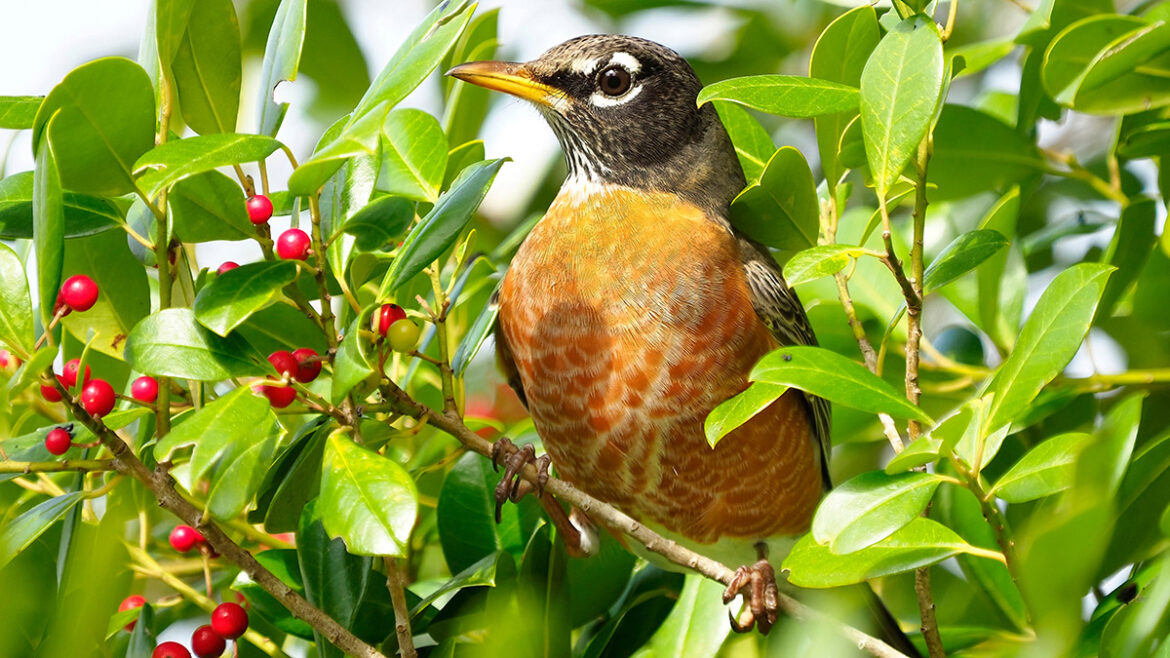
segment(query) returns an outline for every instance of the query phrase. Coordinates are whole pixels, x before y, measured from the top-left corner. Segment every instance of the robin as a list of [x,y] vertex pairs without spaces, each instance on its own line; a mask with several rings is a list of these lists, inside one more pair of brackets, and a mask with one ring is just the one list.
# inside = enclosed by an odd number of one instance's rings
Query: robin
[[[554,201],[517,252],[498,291],[497,350],[502,369],[527,407],[548,454],[536,459],[531,445],[518,450],[501,440],[496,447],[508,465],[496,501],[526,492],[516,475],[528,460],[547,472],[550,456],[561,478],[699,552],[741,566],[724,600],[744,592],[749,603],[733,623],[741,631],[757,624],[765,634],[777,619],[775,577],[764,551],[785,551],[809,527],[816,506],[829,485],[829,403],[793,388],[712,448],[704,437],[703,421],[715,406],[747,388],[749,371],[763,355],[782,345],[816,345],[816,339],[801,304],[768,249],[739,232],[729,221],[729,203],[747,184],[733,146],[713,107],[695,103],[702,85],[685,58],[657,43],[629,36],[593,35],[567,40],[529,63],[473,62],[457,66],[447,73],[461,80],[531,101],[554,131],[564,151],[569,173]],[[587,554],[596,547],[594,530],[577,509],[567,519],[560,506],[542,494],[541,501],[565,536],[570,553]]]

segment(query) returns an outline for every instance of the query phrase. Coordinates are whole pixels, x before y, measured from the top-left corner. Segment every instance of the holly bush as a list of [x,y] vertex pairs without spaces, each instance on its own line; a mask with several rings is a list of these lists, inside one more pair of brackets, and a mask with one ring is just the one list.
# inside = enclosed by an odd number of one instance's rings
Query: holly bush
[[[704,562],[688,576],[637,561],[625,548],[650,532],[554,478],[548,489],[613,529],[593,558],[571,560],[532,496],[495,514],[489,439],[540,445],[531,421],[490,370],[491,292],[564,171],[551,167],[525,221],[488,222],[476,212],[508,153],[489,160],[478,134],[488,107],[487,92],[431,75],[459,62],[496,56],[498,11],[444,2],[413,29],[372,82],[355,73],[365,62],[335,3],[288,0],[246,3],[244,31],[231,0],[152,1],[137,61],[109,56],[78,66],[44,96],[0,97],[0,129],[31,131],[35,168],[0,179],[0,507],[1,656],[146,656],[173,641],[214,656],[242,632],[233,655],[403,655],[756,656],[761,652],[880,653],[832,618],[783,602],[790,615],[771,636],[731,636],[719,594],[733,566]],[[1170,416],[1167,411],[1170,257],[1161,158],[1170,152],[1170,3],[1143,2],[1120,11],[1108,0],[1041,0],[1036,7],[895,0],[890,8],[813,5],[737,9],[719,50],[692,59],[735,145],[750,184],[730,206],[738,229],[772,248],[807,308],[821,347],[782,347],[759,362],[745,391],[714,410],[704,425],[712,445],[792,386],[833,401],[834,488],[788,556],[772,556],[815,609],[815,590],[872,582],[924,652],[981,655],[1164,655],[1170,623]],[[312,152],[298,153],[278,139],[287,108],[272,91],[303,72],[323,90],[311,112],[331,119]],[[590,0],[587,9],[616,30],[643,17],[637,4]],[[218,240],[256,245],[256,262],[196,262]],[[441,113],[398,107],[422,83],[440,85]],[[243,60],[262,56],[256,88],[242,89]],[[655,3],[703,16],[704,2]]]

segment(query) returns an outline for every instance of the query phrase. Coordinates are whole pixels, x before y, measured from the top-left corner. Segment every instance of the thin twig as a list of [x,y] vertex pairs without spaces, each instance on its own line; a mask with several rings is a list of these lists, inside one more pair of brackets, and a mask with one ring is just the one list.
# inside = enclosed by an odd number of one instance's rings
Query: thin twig
[[396,623],[395,627],[401,658],[415,658],[417,654],[414,647],[410,621],[410,615],[405,596],[405,581],[397,559],[386,555],[383,559],[387,575],[387,587],[390,593],[395,614]]
[[112,459],[97,459],[95,460],[70,460],[35,462],[19,461],[0,461],[0,473],[25,473],[62,472],[75,471],[84,473],[110,471],[116,468]]

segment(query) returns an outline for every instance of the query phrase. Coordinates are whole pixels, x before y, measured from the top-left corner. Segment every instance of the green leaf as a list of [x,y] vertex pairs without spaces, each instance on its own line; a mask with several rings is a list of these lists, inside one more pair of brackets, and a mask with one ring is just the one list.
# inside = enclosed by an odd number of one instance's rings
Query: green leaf
[[218,334],[225,337],[257,311],[271,304],[281,296],[283,288],[296,279],[297,269],[291,261],[265,261],[241,266],[219,275],[200,291],[195,300],[193,310],[199,323]]
[[893,475],[914,469],[936,461],[942,453],[943,439],[928,435],[922,436],[908,444],[889,461],[884,470],[886,474]]
[[11,519],[0,528],[0,569],[5,566],[84,498],[86,491],[68,493],[48,499],[29,509],[17,517]]
[[175,308],[159,311],[145,318],[136,325],[126,340],[124,358],[135,370],[157,375],[206,381],[265,374],[269,372],[268,363],[240,336],[220,337],[198,323],[192,310]]
[[934,259],[924,273],[924,292],[928,293],[944,286],[977,267],[1001,249],[1008,245],[1008,240],[996,231],[988,229],[978,229],[960,235],[947,245]]
[[1157,241],[1155,229],[1157,211],[1155,200],[1145,197],[1132,198],[1123,209],[1113,236],[1108,246],[1103,260],[1118,269],[1110,278],[1102,295],[1098,311],[1101,317],[1106,318],[1110,316],[1116,304],[1142,273]]
[[856,110],[859,102],[858,88],[840,83],[808,77],[780,75],[755,75],[719,81],[703,88],[699,93],[697,103],[701,105],[711,101],[729,101],[772,114],[794,118],[808,118]]
[[174,231],[183,242],[206,242],[216,240],[236,241],[255,238],[257,230],[248,218],[244,196],[237,182],[219,171],[207,171],[176,183],[167,197],[167,202],[171,213]]
[[[34,190],[34,171],[17,173],[0,180],[0,239],[33,239],[34,227],[33,200]],[[64,235],[66,239],[90,235],[115,228],[122,219],[124,214],[114,202],[104,198],[64,191],[63,195]]]
[[499,309],[498,304],[492,304],[489,298],[467,331],[459,345],[452,359],[452,369],[455,375],[459,377],[463,376],[471,362],[495,327]]
[[1157,121],[1135,127],[1131,130],[1125,131],[1118,145],[1118,154],[1124,157],[1134,159],[1146,157],[1157,157],[1170,151],[1170,121]]
[[0,243],[0,341],[24,355],[31,354],[34,341],[34,332],[31,300],[28,283],[23,264],[15,252],[5,244]]
[[47,133],[60,173],[61,185],[77,192],[106,196],[124,194],[134,190],[132,163],[154,145],[154,98],[150,80],[140,66],[126,58],[110,57],[93,61],[73,70],[49,94],[38,110],[33,128],[33,142],[38,152],[44,145],[41,136]]
[[211,134],[166,142],[145,153],[133,165],[134,171],[149,170],[141,176],[139,183],[150,198],[154,198],[161,191],[184,179],[215,169],[242,163],[262,160],[279,148],[281,143],[269,137],[257,135],[231,134]]
[[[809,74],[814,77],[858,87],[865,64],[880,40],[881,34],[875,11],[871,6],[860,6],[841,15],[831,22],[820,35],[813,47],[809,65]],[[830,191],[834,190],[845,169],[850,167],[840,157],[842,138],[846,131],[846,127],[857,118],[859,106],[851,111],[816,117],[815,130],[824,175]]]
[[1104,114],[1125,114],[1139,112],[1170,103],[1170,85],[1165,78],[1170,71],[1170,26],[1161,21],[1152,24],[1145,18],[1107,14],[1086,18],[1071,25],[1054,39],[1045,53],[1042,72],[1045,89],[1059,103],[1084,112]]
[[185,32],[180,42],[172,63],[175,84],[178,90],[179,104],[184,121],[198,134],[235,132],[239,104],[242,75],[242,61],[239,26],[232,0],[198,0],[190,13]]
[[[232,589],[243,594],[251,606],[250,615],[254,612],[260,617],[285,632],[310,641],[314,638],[313,629],[305,622],[293,616],[282,604],[259,585],[250,579],[246,571],[240,571],[232,585]],[[298,564],[297,552],[293,549],[272,549],[258,552],[254,557],[262,566],[274,575],[292,591],[303,596],[304,589]]]
[[44,99],[44,96],[0,96],[0,129],[6,129],[19,130],[33,128],[35,116]]
[[449,49],[456,43],[474,12],[475,4],[465,1],[460,3],[448,2],[437,7],[411,32],[369,87],[352,114],[349,125],[356,123],[385,102],[386,109],[394,107],[421,83],[438,65]]
[[319,327],[301,311],[293,305],[280,303],[269,306],[254,313],[241,325],[237,328],[237,332],[241,335],[262,354],[269,354],[274,351],[284,349],[291,351],[301,347],[310,347],[320,353],[324,353],[328,348],[324,336]]
[[339,346],[334,362],[334,370],[330,395],[332,403],[337,404],[347,396],[357,385],[376,371],[367,356],[368,342],[361,334],[362,328],[366,327],[372,312],[378,307],[374,306],[365,310],[349,326]]
[[731,629],[726,619],[721,597],[724,588],[720,583],[693,573],[687,575],[682,591],[670,614],[650,639],[648,646],[655,656],[672,656],[680,658],[702,658],[716,655]]
[[154,33],[154,42],[156,49],[156,54],[162,69],[169,70],[186,34],[188,25],[197,0],[158,0],[152,4],[155,10]]
[[418,513],[418,494],[411,476],[395,462],[379,454],[358,446],[345,434],[336,431],[328,439],[325,451],[320,494],[317,504],[318,511],[330,536],[343,538],[350,553],[361,555],[402,557],[407,553],[410,535]]
[[386,297],[436,259],[453,244],[473,216],[500,168],[509,158],[474,163],[459,174],[449,190],[440,196],[431,210],[408,234],[393,264],[383,280],[378,297]]
[[238,443],[250,444],[262,442],[267,436],[267,428],[274,422],[268,401],[245,386],[241,386],[204,406],[175,427],[154,446],[154,456],[159,461],[168,460],[177,448],[195,445],[188,468],[176,472],[176,479],[189,491],[194,491],[199,481],[222,456],[226,455],[233,444]]
[[430,593],[411,609],[410,614],[411,619],[415,619],[429,606],[443,595],[469,587],[496,586],[497,582],[497,568],[501,560],[503,553],[497,552],[486,556],[462,570],[440,584],[437,589]]
[[1163,531],[1159,527],[1160,521],[1165,519],[1166,501],[1170,499],[1170,433],[1164,432],[1139,448],[1127,469],[1118,492],[1117,521],[1116,528],[1110,540],[1107,554],[1099,571],[1111,571],[1136,561],[1143,561],[1154,554],[1164,540]]
[[733,200],[731,208],[731,219],[734,225],[755,240],[773,248],[791,251],[802,250],[816,245],[819,231],[819,206],[812,174],[804,157],[796,148],[785,146],[777,150],[769,160],[759,181],[750,185]]
[[[978,326],[988,333],[998,345],[1009,346],[1014,344],[1020,314],[1022,310],[1024,281],[1019,280],[1027,276],[1019,245],[996,252],[975,272],[978,283]],[[1020,203],[1019,186],[1012,188],[997,201],[979,224],[980,229],[995,230],[1005,236],[1015,236]],[[1001,297],[1005,298],[1001,304]]]
[[111,231],[66,242],[63,276],[68,277],[77,274],[85,274],[94,280],[101,292],[94,306],[84,313],[72,313],[61,320],[63,325],[71,334],[100,352],[118,359],[122,359],[125,338],[136,324],[150,312],[150,284],[144,268],[132,254],[123,231]]
[[985,434],[1000,428],[1025,410],[1041,389],[1057,375],[1073,357],[1088,331],[1097,305],[1113,267],[1097,263],[1079,263],[1059,273],[1041,296],[1027,321],[1021,330],[1014,349],[999,367],[987,389],[987,394],[995,396],[984,429]]
[[308,501],[316,497],[319,491],[322,460],[329,427],[317,420],[302,427],[284,452],[277,456],[261,483],[256,508],[248,515],[249,522],[262,522],[269,533],[296,532],[302,510]]
[[275,103],[274,90],[283,81],[293,81],[297,76],[305,34],[307,11],[307,0],[282,0],[268,34],[258,88],[258,133],[272,137],[276,136],[288,108],[288,103]]
[[[49,327],[62,279],[64,248],[63,225],[64,221],[63,200],[55,150],[52,144],[45,140],[36,154],[36,163],[34,172],[32,205],[33,211],[33,242],[37,265],[37,280],[40,317],[42,327]],[[52,126],[59,119],[55,116],[50,122]]]
[[1090,435],[1082,433],[1066,433],[1047,439],[1029,451],[998,480],[988,492],[1010,503],[1025,502],[1057,493],[1072,486],[1078,457],[1091,439]]
[[788,572],[788,581],[798,587],[815,588],[839,587],[935,564],[953,556],[976,550],[945,526],[926,518],[916,517],[896,532],[879,542],[859,551],[845,555],[835,554],[826,546],[816,543],[811,533],[801,537],[780,567]]
[[439,194],[447,161],[448,145],[438,120],[427,113],[416,109],[397,109],[388,114],[383,125],[383,136],[385,140],[382,165],[377,189],[418,201],[434,203]]
[[813,281],[821,277],[833,275],[842,270],[849,264],[851,258],[856,258],[864,253],[866,249],[844,245],[820,245],[797,252],[784,266],[783,274],[785,280],[790,287]]
[[356,237],[355,246],[360,251],[375,251],[385,246],[404,232],[415,216],[414,204],[407,200],[396,196],[384,196],[370,202],[346,221],[341,230]]
[[317,193],[330,177],[334,175],[348,159],[357,156],[376,155],[378,151],[381,128],[388,106],[384,105],[379,107],[377,112],[371,112],[359,121],[350,124],[341,119],[327,130],[318,144],[311,159],[301,163],[289,178],[289,192],[299,196],[308,196]]
[[939,475],[918,472],[890,475],[882,471],[870,471],[859,475],[832,489],[821,502],[812,523],[812,535],[819,544],[827,544],[831,552],[838,554],[852,553],[880,541],[918,517],[929,502],[942,479]]
[[[451,143],[461,144],[476,138],[486,118],[491,92],[475,85],[461,84],[450,78],[443,78],[443,85],[446,98],[442,120],[443,129]],[[474,15],[455,47],[448,51],[440,66],[444,71],[461,62],[493,60],[500,42],[498,32],[499,8],[494,8]]]
[[[316,607],[330,616],[345,628],[352,628],[372,573],[373,558],[353,555],[347,552],[345,543],[340,539],[330,537],[318,516],[316,502],[310,502],[302,512],[297,533],[297,556],[306,598]],[[343,652],[327,642],[324,636],[318,635],[318,647],[322,656],[344,656]]]
[[868,161],[877,195],[884,198],[914,156],[932,121],[942,92],[944,64],[943,50],[936,24],[929,17],[913,16],[902,21],[880,41],[864,68],[860,83],[860,114]]
[[734,146],[737,156],[748,182],[753,183],[759,180],[768,161],[776,148],[766,129],[741,106],[733,103],[716,101],[714,106]]
[[275,454],[279,443],[280,433],[274,417],[270,415],[267,420],[251,428],[251,434],[244,438],[229,442],[217,461],[211,474],[207,497],[207,507],[213,516],[220,519],[234,519],[240,515],[258,492],[267,468]]
[[785,385],[800,389],[838,404],[875,413],[885,412],[895,417],[916,419],[928,423],[933,422],[921,409],[911,403],[891,386],[862,366],[839,354],[823,348],[808,346],[785,346],[765,355],[750,373],[750,380]]
[[788,390],[788,386],[759,382],[753,382],[743,391],[717,405],[708,415],[704,422],[704,431],[708,444],[714,447],[724,437],[765,409]]
[[1022,136],[1020,132],[991,115],[969,107],[948,104],[944,106],[933,133],[933,154],[928,167],[928,183],[938,186],[930,192],[931,201],[962,198],[1011,185],[1030,175],[1036,175],[1046,169],[1046,164],[1037,151],[1033,143]]

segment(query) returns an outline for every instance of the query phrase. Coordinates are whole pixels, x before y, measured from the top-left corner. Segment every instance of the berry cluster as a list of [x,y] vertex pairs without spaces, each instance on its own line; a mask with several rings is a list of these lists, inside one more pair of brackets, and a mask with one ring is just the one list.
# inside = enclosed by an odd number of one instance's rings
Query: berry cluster
[[[276,371],[277,376],[269,376],[269,380],[280,380],[285,384],[291,381],[307,384],[315,380],[321,372],[322,362],[320,355],[311,348],[303,347],[293,351],[279,350],[270,354],[267,359]],[[295,389],[287,385],[256,384],[253,389],[267,397],[274,408],[283,408],[289,406],[296,397]]]
[[[311,252],[311,237],[304,231],[294,227],[283,232],[276,240],[276,253],[281,259],[290,260],[306,260]],[[273,214],[273,206],[271,200],[264,195],[254,195],[247,200],[246,205],[250,221],[254,224],[266,224]],[[220,266],[219,273],[232,269],[238,265],[229,261]]]
[[[190,651],[180,643],[171,641],[160,643],[151,654],[151,658],[191,658],[192,652],[199,658],[216,658],[222,655],[226,648],[228,640],[235,640],[245,633],[249,624],[248,615],[244,608],[235,603],[227,602],[218,605],[212,613],[210,624],[200,626],[192,634]],[[125,599],[119,607],[119,611],[140,607],[146,603],[142,596],[133,595]],[[130,632],[137,622],[132,622],[124,628]]]
[[408,353],[414,350],[417,344],[421,329],[414,322],[407,318],[405,311],[396,304],[383,304],[374,318],[374,328],[381,336],[385,338],[392,349],[397,352]]

